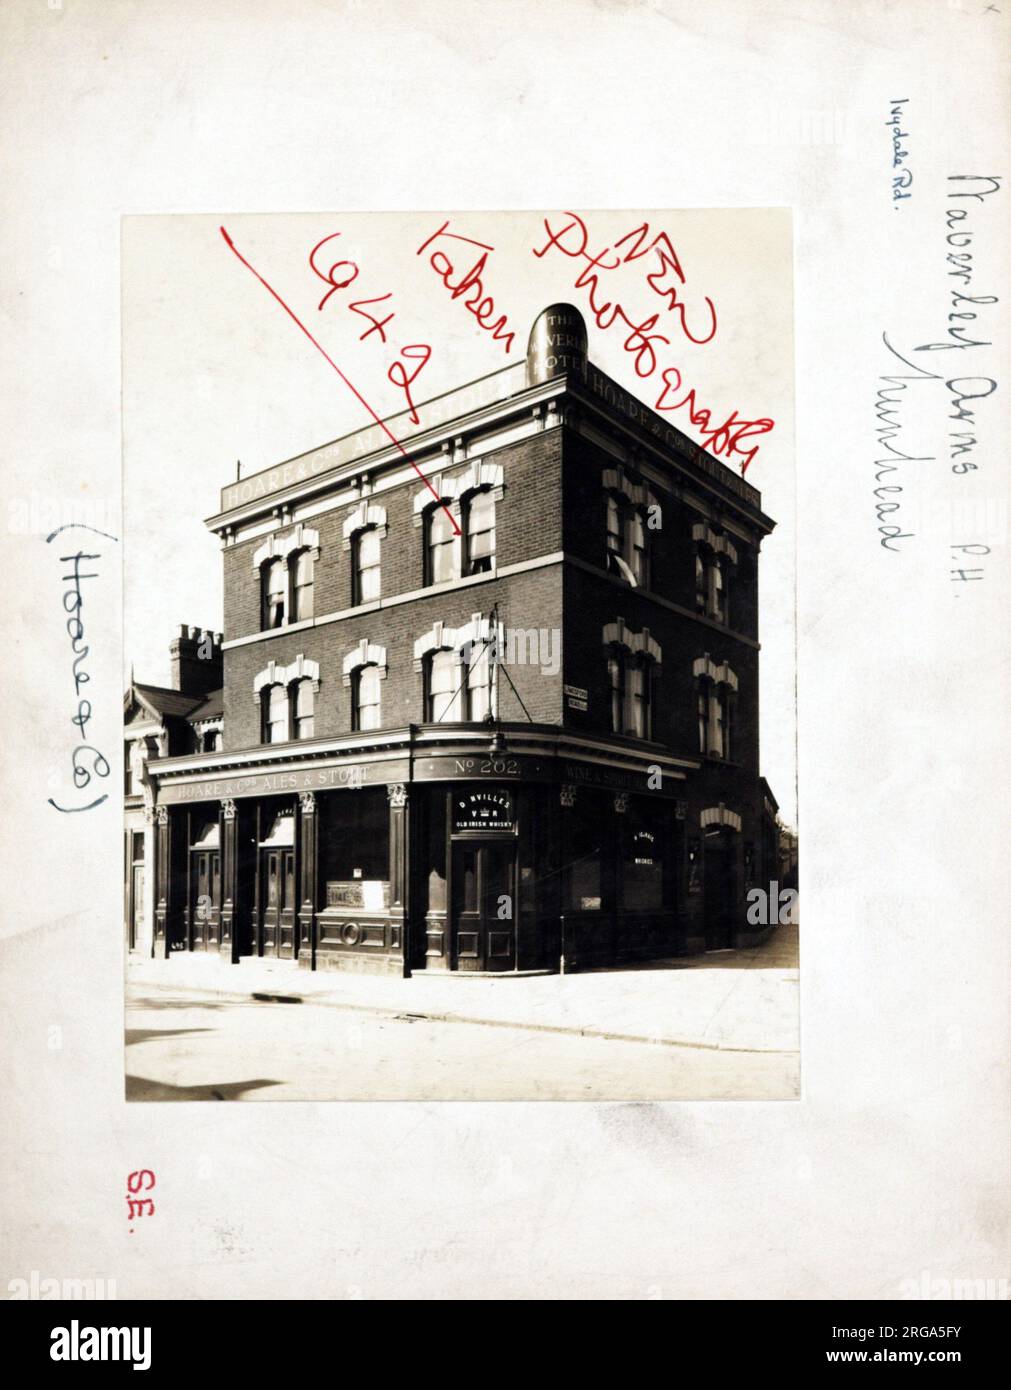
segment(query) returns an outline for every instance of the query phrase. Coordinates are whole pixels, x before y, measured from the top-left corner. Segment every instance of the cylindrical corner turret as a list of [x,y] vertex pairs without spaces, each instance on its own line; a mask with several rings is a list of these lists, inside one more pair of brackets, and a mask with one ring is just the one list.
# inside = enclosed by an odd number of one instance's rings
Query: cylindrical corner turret
[[562,374],[584,375],[586,370],[587,336],[586,324],[579,310],[569,303],[553,304],[541,312],[533,324],[528,342],[527,359],[527,385],[535,385]]

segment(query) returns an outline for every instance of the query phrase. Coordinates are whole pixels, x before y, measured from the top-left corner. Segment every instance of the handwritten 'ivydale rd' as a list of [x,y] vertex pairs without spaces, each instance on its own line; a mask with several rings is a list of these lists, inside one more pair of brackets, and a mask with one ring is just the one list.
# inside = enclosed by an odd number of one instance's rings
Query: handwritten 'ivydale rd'
[[[71,721],[83,734],[92,717],[92,707],[89,700],[81,696],[81,686],[90,683],[90,676],[83,664],[90,651],[84,640],[82,581],[99,578],[97,572],[81,573],[81,562],[101,560],[101,554],[80,551],[59,557],[61,562],[72,566],[71,572],[60,576],[69,586],[62,595],[62,608],[67,615],[66,627],[74,654],[72,668],[77,707]],[[72,774],[75,788],[80,792],[89,786],[93,776],[104,778],[110,774],[110,764],[98,749],[88,743],[81,743],[74,748],[72,756]],[[108,799],[104,793],[86,804],[65,806],[48,797],[48,803],[63,814],[92,810]],[[83,523],[69,523],[46,536],[47,545],[65,530],[82,529],[117,543],[117,538]]]

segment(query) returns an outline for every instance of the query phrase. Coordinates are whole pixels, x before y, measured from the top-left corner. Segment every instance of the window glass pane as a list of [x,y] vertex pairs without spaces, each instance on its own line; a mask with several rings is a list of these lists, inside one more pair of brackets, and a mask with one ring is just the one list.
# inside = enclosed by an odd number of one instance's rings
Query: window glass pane
[[449,719],[461,719],[461,702],[457,697],[462,675],[460,665],[451,651],[441,651],[434,654],[430,661],[429,674],[429,721],[434,722]]
[[380,595],[380,539],[377,529],[371,529],[359,533],[356,554],[357,578],[357,602],[375,601]]
[[619,733],[623,732],[624,716],[624,661],[620,655],[614,654],[609,658],[608,665],[611,694],[611,715],[612,731]]
[[281,685],[270,686],[268,709],[268,741],[274,743],[286,741],[288,734],[287,727],[288,713],[286,692]]
[[299,553],[295,562],[295,573],[294,577],[295,589],[295,621],[305,620],[313,616],[313,561],[310,551],[304,550]]
[[264,624],[267,629],[278,627],[284,624],[287,587],[287,573],[283,560],[277,559],[270,562],[267,567],[264,581],[265,593],[265,605]]
[[491,492],[479,492],[472,496],[468,509],[468,552],[471,573],[490,569],[495,550],[495,504]]
[[379,669],[375,664],[361,668],[357,682],[357,712],[356,725],[359,730],[368,730],[380,727],[381,719],[381,702]]
[[313,737],[314,731],[314,695],[312,681],[307,678],[297,683],[296,690],[296,738],[305,739]]
[[630,522],[630,540],[629,563],[636,580],[641,584],[645,577],[645,561],[646,541],[643,520],[641,515],[638,511],[631,513]]
[[627,673],[628,707],[627,732],[636,737],[645,737],[645,672],[642,662],[630,663]]
[[621,902],[623,908],[634,911],[659,910],[663,905],[663,837],[656,828],[646,825],[630,814],[621,828],[622,849]]
[[455,568],[457,551],[456,536],[451,518],[445,506],[437,506],[430,509],[428,514],[429,536],[429,580],[433,583],[446,582],[456,577]]
[[491,700],[489,696],[489,679],[494,680],[494,671],[488,644],[475,644],[471,654],[468,677],[469,699],[469,717],[473,722],[485,719],[491,708]]

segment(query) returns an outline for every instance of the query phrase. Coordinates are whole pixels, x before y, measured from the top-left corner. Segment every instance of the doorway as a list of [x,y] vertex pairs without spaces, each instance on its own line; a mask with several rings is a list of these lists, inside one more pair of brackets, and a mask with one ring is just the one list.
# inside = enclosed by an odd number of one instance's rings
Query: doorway
[[508,971],[516,968],[516,839],[497,839],[454,841],[452,849],[453,967],[461,971]]
[[260,876],[261,894],[260,955],[286,959],[294,959],[295,920],[294,848],[261,849]]
[[217,949],[219,944],[220,922],[220,851],[216,849],[190,851],[190,949],[195,950]]
[[716,826],[706,832],[704,844],[704,905],[706,950],[728,949],[733,946],[738,909],[737,892],[737,850],[733,832]]

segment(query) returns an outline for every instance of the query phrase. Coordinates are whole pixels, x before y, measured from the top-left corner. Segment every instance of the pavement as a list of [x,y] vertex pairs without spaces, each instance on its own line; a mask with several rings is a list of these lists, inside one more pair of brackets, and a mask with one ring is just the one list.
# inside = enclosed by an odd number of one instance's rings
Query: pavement
[[[169,961],[130,960],[127,981],[129,1099],[470,1099],[795,1098],[799,1093],[798,927],[787,923],[761,946],[620,969],[561,975],[488,977],[420,972],[409,979],[338,972],[307,972],[291,962],[248,959],[235,966],[200,954],[175,955]],[[250,1076],[251,1059],[269,1057],[268,1076]],[[178,1027],[164,1028],[167,1012]]]

